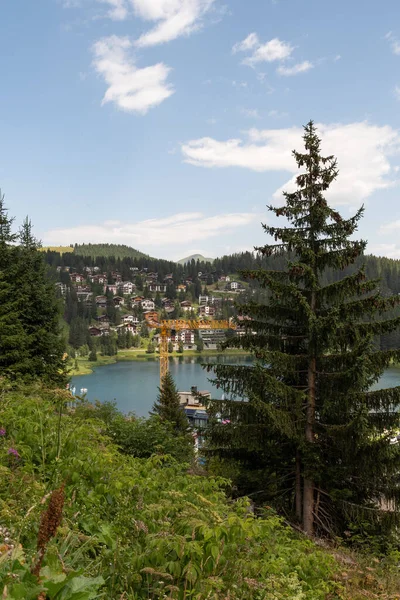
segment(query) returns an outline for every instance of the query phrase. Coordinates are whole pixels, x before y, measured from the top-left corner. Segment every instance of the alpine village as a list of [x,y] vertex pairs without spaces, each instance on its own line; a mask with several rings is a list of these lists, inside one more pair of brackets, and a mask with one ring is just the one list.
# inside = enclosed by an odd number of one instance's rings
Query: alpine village
[[[42,248],[28,217],[19,228],[12,216],[12,198],[0,196],[0,595],[6,600],[156,600],[295,600],[400,599],[400,380],[384,387],[382,376],[400,363],[400,261],[366,254],[366,242],[356,237],[364,207],[345,217],[326,201],[327,190],[341,174],[335,156],[325,156],[317,127],[310,120],[291,158],[298,167],[294,190],[283,192],[280,203],[267,208],[282,225],[261,225],[268,240],[265,246],[215,259],[192,257],[176,262],[153,258],[126,245],[88,244]],[[90,385],[82,385],[113,365],[138,368],[128,395],[134,407],[150,401],[147,417],[118,407],[118,397],[91,398]],[[181,390],[172,376],[172,366],[186,364],[199,364],[209,383],[204,391],[193,384]],[[156,379],[149,397],[141,397],[138,374],[149,364]]]

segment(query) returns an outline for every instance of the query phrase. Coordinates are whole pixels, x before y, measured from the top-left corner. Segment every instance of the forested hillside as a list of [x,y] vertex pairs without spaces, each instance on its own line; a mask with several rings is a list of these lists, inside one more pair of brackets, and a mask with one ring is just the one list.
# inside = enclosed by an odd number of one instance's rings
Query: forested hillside
[[95,258],[100,257],[109,257],[113,256],[116,258],[144,258],[149,256],[129,246],[118,244],[93,244],[89,243],[87,244],[75,244],[74,249],[74,253],[80,256]]
[[[199,298],[202,293],[207,298],[214,298],[215,306],[215,317],[228,318],[237,314],[233,303],[246,299],[251,293],[254,299],[266,296],[257,281],[251,280],[246,282],[239,273],[244,270],[270,269],[282,271],[287,263],[287,255],[268,257],[249,252],[225,256],[211,263],[192,260],[184,265],[169,261],[141,256],[99,256],[81,255],[77,253],[82,246],[73,253],[60,253],[48,250],[44,254],[50,269],[49,273],[53,280],[68,285],[72,294],[67,295],[67,302],[78,302],[73,290],[81,289],[98,295],[104,293],[105,286],[71,286],[71,277],[74,273],[83,275],[87,284],[86,272],[95,269],[106,276],[106,284],[115,284],[118,276],[122,282],[132,281],[135,287],[135,294],[154,301],[156,310],[166,318],[165,307],[170,318],[181,317],[188,308],[181,303],[190,302],[190,316],[197,316]],[[396,295],[400,293],[400,261],[368,255],[357,257],[354,263],[338,271],[327,268],[321,276],[321,282],[325,285],[346,277],[357,271],[361,265],[365,265],[366,278],[380,279],[380,288],[383,296]],[[97,310],[92,301],[91,306],[78,306],[66,317],[69,324],[74,316],[82,317],[78,325],[82,331],[80,339],[84,340],[84,328],[89,326],[92,320],[104,313]],[[400,347],[400,331],[383,333],[376,338],[382,349]],[[110,307],[107,312],[110,318],[111,325],[120,325],[122,313],[135,308],[130,297],[126,295],[122,312]],[[232,294],[227,293],[228,286],[225,282],[226,277],[244,284],[238,299],[238,293]],[[155,286],[151,287],[151,283],[156,284],[166,284],[163,292],[151,291],[164,288]],[[133,315],[143,319],[143,312],[135,310]],[[392,316],[397,314],[398,309],[394,307],[390,312]],[[115,247],[103,245],[102,250]],[[90,244],[83,248],[91,248]],[[115,350],[118,344],[113,344]],[[139,333],[135,330],[130,333]]]

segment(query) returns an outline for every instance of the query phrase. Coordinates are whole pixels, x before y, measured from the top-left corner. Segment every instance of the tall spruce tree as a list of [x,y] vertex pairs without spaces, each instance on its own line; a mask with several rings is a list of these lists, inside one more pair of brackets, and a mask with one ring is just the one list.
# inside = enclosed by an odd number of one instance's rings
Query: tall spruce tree
[[0,375],[13,375],[25,373],[27,366],[27,337],[21,323],[16,290],[14,285],[17,261],[17,251],[15,244],[19,235],[12,233],[13,220],[8,216],[4,196],[0,191]]
[[175,384],[171,374],[167,372],[163,379],[159,392],[158,400],[154,404],[152,414],[157,414],[164,421],[171,423],[174,427],[177,433],[186,434],[189,432],[189,427],[186,415],[180,403],[179,395]]
[[14,283],[15,289],[15,294],[18,299],[19,311],[19,320],[27,337],[27,346],[29,365],[29,374],[33,377],[39,377],[49,382],[61,385],[66,382],[65,364],[63,360],[65,345],[61,335],[60,324],[61,313],[59,300],[57,298],[54,285],[47,275],[47,269],[43,253],[39,251],[40,244],[33,234],[30,220],[26,217],[19,232],[19,246],[17,250],[17,264]]
[[8,217],[4,202],[4,196],[0,195],[0,374],[15,377],[33,378],[40,377],[49,383],[61,385],[66,381],[65,368],[62,358],[64,348],[59,329],[60,312],[54,285],[47,277],[44,256],[38,251],[39,245],[32,234],[30,222],[27,218],[18,234],[12,233],[12,219]]
[[[339,174],[334,156],[323,157],[320,152],[320,140],[311,120],[304,129],[304,153],[292,152],[301,172],[296,179],[297,189],[292,193],[284,192],[285,205],[268,209],[276,216],[287,218],[288,225],[281,227],[262,225],[275,242],[256,249],[264,257],[275,257],[279,263],[284,259],[283,270],[260,269],[241,272],[248,280],[255,280],[266,292],[265,302],[248,301],[237,309],[244,318],[245,335],[228,340],[226,347],[241,347],[252,353],[255,359],[253,366],[208,366],[216,373],[217,385],[246,401],[214,401],[211,406],[212,415],[225,415],[229,420],[212,419],[209,432],[208,453],[224,458],[233,457],[245,468],[255,468],[255,473],[265,477],[257,481],[258,487],[285,510],[295,510],[305,532],[311,535],[315,530],[342,533],[356,515],[381,525],[395,515],[381,510],[388,499],[396,503],[400,498],[400,444],[390,444],[390,438],[399,427],[400,387],[387,390],[370,391],[390,362],[400,356],[400,350],[380,350],[375,342],[377,336],[396,330],[400,324],[399,311],[388,316],[399,304],[400,297],[384,297],[379,290],[379,280],[367,280],[363,266],[350,275],[344,275],[343,270],[362,255],[367,242],[352,240],[363,211],[363,207],[351,218],[345,219],[327,204],[324,194]],[[339,273],[332,284],[323,283],[327,268]]]

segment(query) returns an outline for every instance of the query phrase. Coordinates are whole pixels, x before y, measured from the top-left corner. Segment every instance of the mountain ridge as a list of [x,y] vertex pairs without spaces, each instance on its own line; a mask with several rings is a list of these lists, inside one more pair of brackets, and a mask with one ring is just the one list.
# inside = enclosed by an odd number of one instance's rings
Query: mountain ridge
[[197,263],[197,261],[210,263],[214,262],[214,258],[207,258],[200,254],[193,254],[189,256],[176,261],[178,265],[179,264],[184,265],[194,259]]

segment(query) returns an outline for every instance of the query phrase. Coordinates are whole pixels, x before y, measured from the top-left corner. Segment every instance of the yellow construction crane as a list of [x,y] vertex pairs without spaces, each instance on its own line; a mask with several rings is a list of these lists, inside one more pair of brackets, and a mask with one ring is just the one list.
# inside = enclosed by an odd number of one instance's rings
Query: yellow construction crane
[[164,377],[168,371],[169,364],[168,355],[168,338],[172,331],[193,330],[211,330],[235,328],[234,324],[227,320],[192,320],[179,319],[175,320],[162,320],[160,324],[161,329],[160,344],[160,387]]

